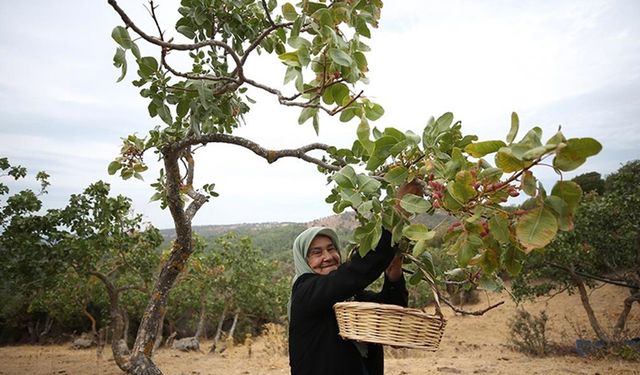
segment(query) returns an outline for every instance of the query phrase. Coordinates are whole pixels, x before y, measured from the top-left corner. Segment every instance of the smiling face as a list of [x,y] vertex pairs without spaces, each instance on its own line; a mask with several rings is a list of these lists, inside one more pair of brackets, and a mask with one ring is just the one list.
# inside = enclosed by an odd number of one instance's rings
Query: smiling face
[[309,247],[307,255],[307,262],[312,270],[317,274],[325,275],[337,269],[340,263],[340,255],[330,238],[323,235],[319,235],[314,238]]

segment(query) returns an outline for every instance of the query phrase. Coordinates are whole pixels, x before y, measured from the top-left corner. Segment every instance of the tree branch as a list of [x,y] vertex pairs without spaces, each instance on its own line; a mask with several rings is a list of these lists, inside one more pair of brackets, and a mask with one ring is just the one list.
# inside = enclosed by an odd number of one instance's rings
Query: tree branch
[[142,38],[150,43],[161,47],[170,50],[190,51],[209,46],[222,48],[235,61],[238,74],[241,74],[242,70],[242,65],[239,57],[235,52],[232,47],[225,43],[214,40],[207,40],[202,42],[189,44],[180,44],[163,41],[163,40],[149,35],[147,34],[135,24],[122,8],[118,5],[116,0],[108,0],[108,2],[120,16],[126,26],[131,28],[133,30]]
[[573,270],[567,267],[552,263],[546,263],[555,268],[561,269],[569,273],[569,274],[574,273],[580,276],[607,283],[610,284],[624,287],[632,289],[639,289],[640,285],[630,284],[608,278],[601,276],[594,275],[587,273]]
[[270,14],[265,0],[261,0],[262,6],[264,10],[266,18],[271,26],[274,27],[276,26]]
[[504,300],[489,306],[484,309],[475,311],[469,311],[458,308],[453,305],[450,301],[445,298],[441,297],[442,301],[447,305],[455,312],[464,315],[480,316],[485,314],[487,312],[505,303],[504,302]]
[[314,150],[328,150],[329,146],[321,143],[314,143],[295,149],[271,150],[267,149],[248,139],[236,136],[225,134],[208,134],[199,136],[191,136],[171,145],[172,150],[178,150],[183,149],[188,146],[204,143],[221,143],[234,144],[247,149],[253,152],[257,155],[267,160],[270,164],[284,157],[295,157],[329,170],[334,171],[338,171],[340,166],[329,164],[321,160],[308,155],[307,153]]

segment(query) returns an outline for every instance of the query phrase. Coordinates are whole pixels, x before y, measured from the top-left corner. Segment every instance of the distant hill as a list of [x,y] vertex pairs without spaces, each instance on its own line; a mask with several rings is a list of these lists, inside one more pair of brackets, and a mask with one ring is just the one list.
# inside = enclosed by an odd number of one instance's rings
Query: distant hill
[[[254,246],[262,250],[268,258],[286,262],[290,262],[293,243],[298,234],[307,228],[314,226],[323,226],[335,229],[344,244],[350,239],[353,231],[358,225],[353,211],[340,214],[321,218],[306,223],[284,222],[249,223],[224,225],[202,225],[193,227],[194,233],[210,241],[228,232],[234,232],[242,236],[250,237]],[[452,221],[447,215],[440,213],[432,215],[422,215],[411,221],[418,223],[423,223],[432,228],[443,222],[447,224]],[[163,229],[161,232],[167,244],[175,238],[175,231],[171,229]]]

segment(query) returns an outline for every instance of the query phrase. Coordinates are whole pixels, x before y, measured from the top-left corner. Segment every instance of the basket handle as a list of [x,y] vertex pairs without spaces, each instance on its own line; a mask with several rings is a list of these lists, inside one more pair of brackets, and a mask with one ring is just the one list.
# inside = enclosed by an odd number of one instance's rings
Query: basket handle
[[[435,304],[435,313],[440,319],[443,324],[444,322],[444,316],[441,309],[440,297],[440,293],[436,286],[435,279],[434,281],[433,275],[422,267],[420,261],[415,257],[411,254],[405,253],[404,255],[412,261],[417,266],[419,270],[423,275],[424,280],[428,283],[433,293]],[[420,310],[426,312],[427,305]]]

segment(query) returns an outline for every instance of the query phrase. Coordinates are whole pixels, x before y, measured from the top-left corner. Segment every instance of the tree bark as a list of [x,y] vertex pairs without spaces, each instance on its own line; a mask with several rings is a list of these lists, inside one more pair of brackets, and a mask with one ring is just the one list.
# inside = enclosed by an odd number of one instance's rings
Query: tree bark
[[623,339],[621,336],[624,330],[628,316],[631,310],[633,303],[636,302],[640,303],[640,291],[632,291],[630,296],[625,299],[623,311],[621,312],[614,328],[614,332],[613,336],[616,341]]
[[205,294],[204,290],[202,290],[200,298],[201,306],[199,320],[196,331],[194,335],[195,338],[199,340],[202,335],[203,334],[206,320],[206,305]]
[[573,269],[567,269],[573,281],[578,289],[582,304],[586,312],[591,326],[598,338],[606,343],[610,343],[610,338],[604,331],[599,323],[591,306],[586,288],[583,281],[581,277],[575,273]]
[[125,338],[125,325],[124,318],[122,315],[122,310],[119,305],[119,291],[111,281],[104,274],[97,272],[92,272],[91,274],[97,277],[104,284],[108,294],[110,305],[109,303],[111,323],[112,339],[111,343],[114,360],[120,369],[125,372],[129,371],[131,367],[129,359],[129,350]]
[[238,318],[241,310],[237,309],[234,315],[234,317],[233,322],[228,335],[229,337],[233,338],[234,334],[237,324]]
[[[163,336],[163,326],[167,310],[166,306],[163,310],[158,327],[157,334],[156,332],[156,337],[153,350],[154,351],[158,349],[160,346],[162,342]],[[153,351],[152,353],[153,356]]]
[[224,304],[223,309],[217,327],[215,337],[214,335],[213,343],[209,352],[210,353],[214,353],[222,333],[222,329],[226,314],[227,310],[227,306],[225,305]]
[[83,312],[91,322],[91,331],[94,338],[95,339],[97,340],[98,336],[96,319],[93,317],[91,313],[89,313],[85,305],[83,308]]
[[166,304],[169,293],[177,278],[184,268],[189,257],[193,251],[192,244],[192,235],[190,218],[186,215],[180,193],[180,184],[181,180],[178,159],[180,150],[166,149],[162,151],[166,175],[166,189],[168,206],[173,219],[176,233],[176,239],[169,257],[163,265],[152,292],[150,300],[143,315],[132,351],[129,373],[137,375],[154,375],[162,373],[151,359],[160,320]]

